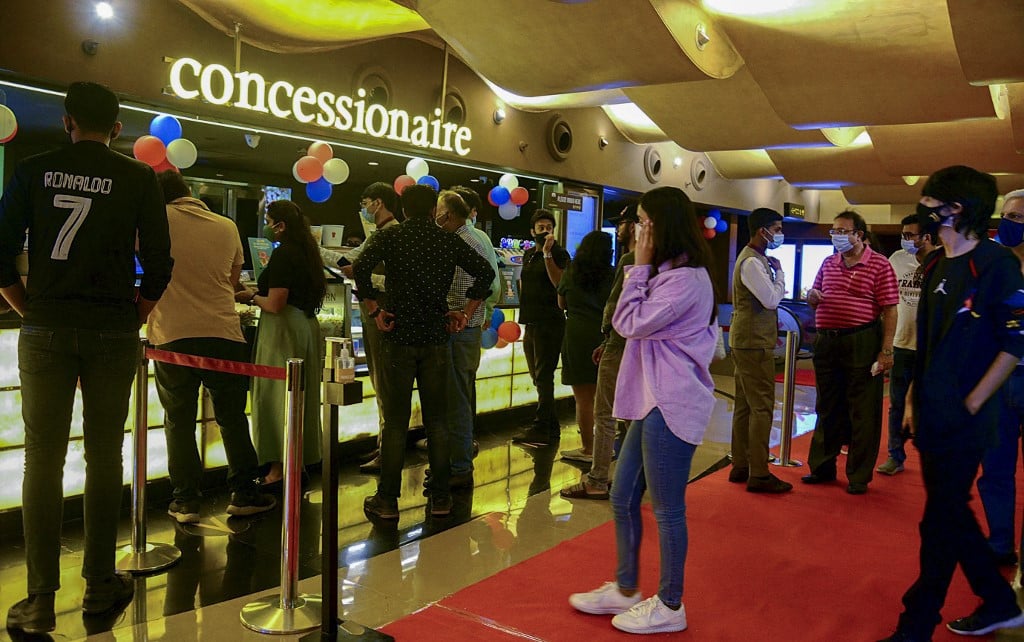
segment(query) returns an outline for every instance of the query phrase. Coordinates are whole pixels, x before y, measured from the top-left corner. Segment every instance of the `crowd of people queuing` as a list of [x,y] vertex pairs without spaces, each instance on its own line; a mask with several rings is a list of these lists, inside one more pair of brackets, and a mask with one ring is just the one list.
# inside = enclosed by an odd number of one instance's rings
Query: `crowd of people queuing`
[[[341,254],[320,248],[300,207],[287,199],[266,206],[264,235],[278,244],[253,290],[240,284],[243,252],[235,225],[194,197],[178,172],[155,172],[108,149],[120,131],[117,97],[100,84],[74,83],[66,94],[64,124],[73,145],[20,162],[0,202],[0,294],[24,319],[18,343],[26,442],[23,509],[28,595],[9,609],[7,627],[34,634],[55,630],[54,599],[60,584],[61,483],[75,390],[82,390],[86,469],[83,612],[96,615],[122,609],[133,597],[133,583],[113,568],[122,475],[121,446],[131,384],[140,355],[139,327],[148,321],[148,340],[161,350],[241,362],[250,358],[234,303],[261,308],[254,362],[270,365],[296,355],[318,364],[322,340],[316,314],[326,297],[325,265],[356,281],[367,361],[381,421],[378,448],[367,468],[381,473],[377,489],[363,504],[368,517],[397,521],[413,385],[419,388],[430,468],[425,482],[431,516],[451,513],[453,488],[473,487],[475,396],[482,334],[501,288],[493,243],[474,225],[481,199],[472,189],[410,185],[399,197],[389,184],[373,183],[362,192],[361,215],[374,230],[361,245]],[[836,252],[823,263],[806,298],[815,313],[816,420],[804,485],[835,482],[843,447],[847,494],[865,495],[875,472],[893,476],[905,471],[907,439],[919,450],[926,495],[920,530],[920,574],[906,592],[896,631],[882,642],[930,641],[953,573],[959,565],[982,604],[971,614],[946,624],[955,634],[976,635],[1024,624],[1024,616],[998,566],[1017,565],[1014,476],[1024,410],[1024,274],[1024,189],[1006,194],[995,242],[987,237],[998,194],[993,176],[959,165],[938,171],[927,180],[916,212],[902,219],[901,249],[886,259],[859,213],[836,214],[828,233]],[[681,189],[660,186],[614,218],[617,262],[610,234],[591,231],[571,254],[557,242],[555,214],[538,208],[529,220],[534,244],[522,257],[520,323],[525,324],[524,351],[538,399],[532,423],[512,441],[554,449],[561,437],[553,375],[562,364],[562,383],[572,387],[582,446],[561,456],[592,465],[586,477],[559,492],[568,499],[610,500],[615,525],[617,563],[613,580],[568,599],[582,613],[613,615],[612,625],[630,633],[674,632],[687,628],[683,596],[687,549],[686,494],[693,456],[711,419],[715,393],[710,368],[720,330],[712,254],[693,204]],[[273,510],[282,473],[285,384],[260,378],[252,384],[252,427],[245,415],[249,378],[174,364],[156,363],[156,382],[165,417],[172,500],[167,512],[180,524],[199,521],[201,464],[195,438],[199,385],[209,391],[227,455],[230,515],[247,516]],[[736,386],[728,479],[754,493],[788,493],[793,486],[769,473],[769,440],[774,416],[777,309],[786,292],[782,264],[768,253],[784,243],[782,215],[759,207],[746,218],[750,238],[734,262],[730,342]],[[642,499],[649,494],[658,530],[660,575],[657,593],[644,600],[638,588]],[[303,463],[320,461],[319,370],[307,367]],[[84,196],[43,186],[42,175],[52,171],[108,176],[116,190]],[[884,371],[889,373],[888,457],[876,467],[881,442]],[[988,524],[987,539],[967,502],[979,470],[978,487]],[[29,233],[29,277],[24,285],[13,264]],[[134,256],[145,269],[136,293]]]

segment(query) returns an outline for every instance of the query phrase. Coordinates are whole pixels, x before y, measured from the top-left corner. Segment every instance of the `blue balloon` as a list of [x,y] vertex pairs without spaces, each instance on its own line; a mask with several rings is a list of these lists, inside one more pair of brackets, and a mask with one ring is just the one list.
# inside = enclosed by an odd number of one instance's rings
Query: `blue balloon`
[[322,203],[328,200],[332,194],[333,187],[325,178],[321,177],[320,179],[306,184],[306,193],[309,199],[315,203]]
[[182,127],[179,121],[175,117],[164,114],[155,117],[151,122],[150,127],[150,134],[160,139],[166,146],[182,136]]
[[418,184],[431,186],[435,191],[439,191],[439,181],[434,177],[430,175],[424,175],[417,180]]
[[717,233],[723,233],[727,231],[729,226],[728,222],[725,220],[719,220],[714,228]]
[[484,349],[489,349],[494,347],[497,343],[499,337],[498,336],[497,331],[492,328],[489,328],[481,332],[481,347]]
[[490,324],[492,328],[497,329],[505,320],[505,315],[501,309],[494,309],[492,315]]
[[722,215],[720,210],[718,209],[713,209],[709,211],[709,215],[714,218],[718,221],[722,219]]
[[495,186],[490,192],[490,198],[496,206],[500,206],[508,202],[511,197],[510,191],[502,186]]

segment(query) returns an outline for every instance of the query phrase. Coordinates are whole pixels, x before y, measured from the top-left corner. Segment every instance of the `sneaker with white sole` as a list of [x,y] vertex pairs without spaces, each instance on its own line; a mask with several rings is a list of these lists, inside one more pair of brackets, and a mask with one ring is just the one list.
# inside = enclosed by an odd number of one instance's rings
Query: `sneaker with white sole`
[[875,470],[880,473],[892,476],[904,471],[904,465],[890,456],[884,463],[878,466]]
[[582,448],[576,448],[578,449],[566,450],[562,450],[560,454],[563,459],[565,459],[587,463],[593,463],[593,456],[584,452]]
[[1024,613],[1018,609],[1016,614],[1007,614],[996,616],[984,614],[984,605],[970,615],[947,623],[947,628],[955,634],[967,636],[982,636],[997,630],[1007,628],[1015,628],[1024,626]]
[[636,634],[649,634],[681,631],[686,629],[687,625],[684,606],[680,605],[679,610],[673,610],[666,606],[658,596],[655,595],[638,603],[628,610],[615,616],[612,620],[612,625],[616,628],[623,631]]
[[599,588],[589,592],[572,594],[569,598],[570,605],[582,612],[592,614],[619,614],[628,610],[642,600],[642,595],[638,590],[633,596],[624,596],[620,591],[617,582],[612,581],[604,584]]
[[200,503],[199,499],[187,500],[174,499],[170,504],[167,513],[179,523],[185,524],[188,523],[196,523],[200,521]]

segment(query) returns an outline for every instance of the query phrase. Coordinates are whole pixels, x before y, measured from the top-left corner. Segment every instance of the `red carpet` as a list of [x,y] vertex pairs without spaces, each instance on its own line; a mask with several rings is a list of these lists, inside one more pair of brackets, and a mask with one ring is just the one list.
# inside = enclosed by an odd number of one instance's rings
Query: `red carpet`
[[[812,368],[798,368],[794,370],[795,376],[795,384],[800,385],[813,387],[816,385],[815,372]],[[778,383],[784,383],[784,373],[780,373],[776,375],[775,380]]]
[[[726,481],[727,469],[693,483],[688,490],[688,521],[690,541],[683,595],[690,625],[684,639],[696,641],[819,642],[876,640],[889,634],[895,626],[902,593],[917,575],[918,524],[924,496],[916,457],[911,448],[907,471],[895,477],[876,476],[866,496],[850,496],[844,492],[845,483],[811,487],[798,483],[807,467],[772,470],[797,486],[786,496],[756,496]],[[593,588],[614,577],[615,553],[613,523],[608,523],[463,590],[433,606],[383,628],[397,639],[422,641],[531,639],[569,642],[637,639],[612,628],[609,617],[578,614],[567,603],[568,594]],[[659,565],[656,527],[649,506],[646,512],[640,587],[646,596],[656,592]],[[977,604],[961,574],[955,576],[943,615],[948,620],[970,613]],[[795,456],[803,460],[809,443],[808,435],[794,441]],[[960,639],[941,627],[935,632],[935,641]]]

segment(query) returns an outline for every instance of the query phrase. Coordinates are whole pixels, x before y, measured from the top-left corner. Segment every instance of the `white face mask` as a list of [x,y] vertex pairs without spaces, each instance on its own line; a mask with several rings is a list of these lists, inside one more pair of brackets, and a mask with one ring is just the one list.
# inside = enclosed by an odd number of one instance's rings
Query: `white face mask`
[[917,247],[913,241],[905,239],[901,239],[901,245],[902,249],[912,255],[914,255],[921,249]]
[[833,245],[838,252],[843,253],[851,250],[854,246],[853,242],[850,239],[849,235],[836,235],[831,238]]

